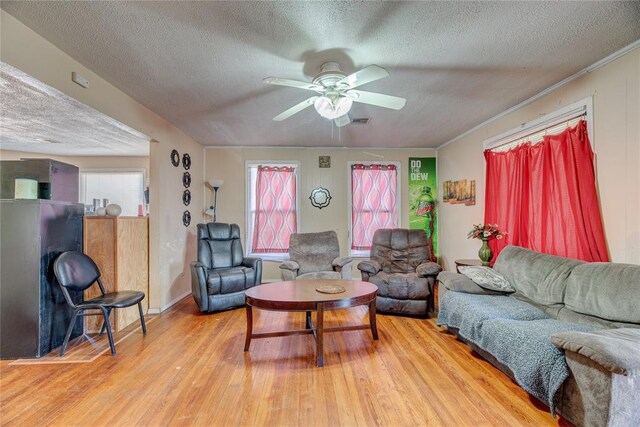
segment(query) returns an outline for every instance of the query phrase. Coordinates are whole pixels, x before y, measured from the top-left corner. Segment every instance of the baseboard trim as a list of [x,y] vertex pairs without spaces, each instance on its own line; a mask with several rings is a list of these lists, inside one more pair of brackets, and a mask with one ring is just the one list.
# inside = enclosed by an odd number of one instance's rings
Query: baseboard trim
[[190,295],[191,295],[192,291],[188,290],[161,307],[160,309],[154,308],[149,308],[147,312],[149,314],[160,314]]

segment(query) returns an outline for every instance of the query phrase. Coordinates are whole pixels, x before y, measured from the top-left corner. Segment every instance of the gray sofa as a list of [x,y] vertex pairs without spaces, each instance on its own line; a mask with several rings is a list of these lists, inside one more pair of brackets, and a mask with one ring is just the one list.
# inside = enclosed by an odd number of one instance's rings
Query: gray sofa
[[438,325],[444,326],[533,395],[550,407],[552,414],[558,413],[577,426],[640,426],[640,266],[627,264],[591,263],[543,254],[514,246],[507,246],[495,262],[494,269],[508,280],[516,292],[508,295],[481,288],[465,276],[450,272],[439,273],[439,308]]

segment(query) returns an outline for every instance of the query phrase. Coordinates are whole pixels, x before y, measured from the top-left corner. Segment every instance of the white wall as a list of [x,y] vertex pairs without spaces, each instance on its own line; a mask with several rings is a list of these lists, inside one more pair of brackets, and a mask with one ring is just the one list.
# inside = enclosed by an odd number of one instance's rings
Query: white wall
[[480,241],[466,240],[466,234],[473,224],[484,222],[484,174],[483,141],[592,95],[594,106],[594,135],[589,135],[595,145],[597,182],[606,237],[611,260],[617,262],[640,264],[640,49],[636,49],[622,57],[563,86],[519,110],[498,119],[480,128],[457,141],[438,150],[440,190],[444,180],[475,179],[477,184],[477,206],[469,207],[460,205],[440,204],[440,251],[445,267],[451,269],[456,258],[477,258]]
[[[190,291],[189,261],[195,260],[195,224],[202,220],[202,207],[204,203],[204,187],[192,184],[192,200],[190,208],[193,219],[191,227],[185,228],[182,224],[182,213],[185,209],[181,200],[183,190],[182,181],[183,168],[174,168],[170,163],[170,151],[175,148],[182,154],[188,152],[194,160],[190,171],[194,184],[203,179],[203,147],[173,125],[109,83],[2,10],[1,15],[0,56],[1,60],[89,106],[159,141],[150,145],[149,169],[150,181],[150,290],[149,301],[151,310],[160,310],[178,297]],[[79,72],[91,82],[89,89],[82,88],[71,81],[71,71]]]
[[[399,180],[401,184],[401,227],[408,227],[408,157],[435,157],[435,151],[430,149],[377,149],[295,148],[205,148],[205,179],[225,179],[224,185],[218,192],[218,211],[217,220],[221,222],[237,223],[241,229],[244,245],[246,241],[245,190],[246,186],[245,161],[300,161],[299,206],[299,232],[312,232],[334,230],[338,235],[342,255],[348,255],[348,191],[348,161],[397,161],[401,163]],[[332,198],[329,206],[321,209],[313,207],[308,198],[312,190],[318,187],[324,187],[330,191]],[[280,280],[279,262],[266,261],[264,265],[263,280]],[[331,155],[331,168],[319,168],[317,158],[322,155]],[[358,261],[354,261],[354,277],[359,277],[359,273],[355,268]],[[206,201],[210,203],[212,194],[209,190]]]

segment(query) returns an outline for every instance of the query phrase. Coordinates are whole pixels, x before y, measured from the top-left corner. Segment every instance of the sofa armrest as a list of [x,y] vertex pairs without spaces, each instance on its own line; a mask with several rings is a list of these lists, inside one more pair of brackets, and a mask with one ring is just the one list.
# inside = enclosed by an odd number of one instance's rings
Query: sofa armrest
[[367,260],[360,262],[357,267],[360,271],[367,273],[370,275],[374,275],[378,273],[382,268],[380,264],[376,261],[372,260]]
[[201,312],[208,312],[208,298],[206,278],[207,278],[207,271],[205,267],[202,263],[196,261],[191,263],[191,273],[192,295],[198,306]]
[[262,263],[262,259],[260,258],[253,258],[249,257],[243,259],[242,265],[246,267],[253,268],[255,269],[259,267],[257,266]]
[[352,262],[352,258],[350,257],[337,257],[332,261],[332,265],[335,267],[341,267],[341,268],[348,264]]
[[613,373],[627,376],[640,374],[640,329],[630,328],[621,328],[617,329],[609,329],[592,332],[564,332],[551,335],[551,342],[560,349],[577,353],[597,363],[606,369]]
[[503,293],[486,289],[479,286],[468,277],[458,273],[444,271],[438,274],[437,279],[440,285],[451,291],[471,294],[490,295],[504,295]]
[[255,285],[260,285],[262,278],[262,260],[263,259],[259,258],[248,257],[243,259],[242,265],[250,268],[254,269],[255,277]]
[[418,277],[422,277],[437,276],[442,270],[441,266],[436,263],[432,262],[424,262],[416,267],[416,272]]
[[281,263],[279,267],[281,270],[281,275],[283,280],[288,281],[295,280],[298,275],[298,272],[300,267],[298,263],[294,261],[289,260]]
[[299,268],[299,264],[298,263],[294,261],[289,260],[281,263],[279,266],[280,269],[284,269],[293,271],[297,272]]

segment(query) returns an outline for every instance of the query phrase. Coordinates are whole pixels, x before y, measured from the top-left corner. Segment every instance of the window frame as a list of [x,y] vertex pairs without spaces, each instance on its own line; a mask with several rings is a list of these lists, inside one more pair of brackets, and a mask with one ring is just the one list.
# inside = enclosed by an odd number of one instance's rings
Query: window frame
[[253,236],[253,228],[254,216],[251,210],[252,202],[252,198],[256,189],[251,188],[252,179],[251,178],[251,168],[257,169],[259,165],[275,167],[283,166],[294,167],[295,171],[296,185],[296,201],[295,205],[296,213],[296,229],[300,231],[300,161],[284,160],[280,161],[270,160],[261,161],[251,160],[245,160],[245,204],[244,208],[245,218],[245,247],[244,251],[246,257],[258,257],[267,260],[280,261],[289,259],[288,251],[280,253],[255,253],[251,252]]
[[400,228],[402,221],[402,202],[401,165],[401,161],[347,161],[347,175],[348,173],[347,185],[348,231],[348,240],[349,256],[361,258],[368,258],[370,255],[370,250],[352,250],[352,201],[353,197],[352,190],[352,166],[356,164],[371,165],[393,165],[396,167],[397,175],[396,192],[397,196],[396,200],[397,210],[397,223]]
[[104,173],[102,174],[111,173],[142,173],[142,184],[141,188],[143,212],[144,213],[146,209],[145,197],[144,193],[145,189],[145,185],[147,182],[147,172],[145,168],[130,168],[80,168],[78,175],[78,183],[79,195],[80,203],[84,203],[84,198],[82,182],[83,178],[83,173]]

